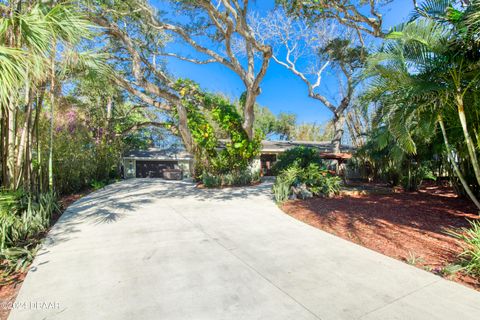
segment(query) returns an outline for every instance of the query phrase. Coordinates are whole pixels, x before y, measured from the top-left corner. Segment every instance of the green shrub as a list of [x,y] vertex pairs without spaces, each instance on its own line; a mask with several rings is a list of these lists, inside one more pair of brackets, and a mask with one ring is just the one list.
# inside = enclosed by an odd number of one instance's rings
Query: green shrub
[[303,171],[297,164],[293,164],[291,167],[287,168],[278,175],[273,186],[273,190],[274,196],[277,202],[281,203],[289,199],[289,197],[291,194],[291,187],[299,183],[301,179]]
[[462,260],[464,267],[466,271],[477,276],[480,276],[480,221],[470,221],[470,228],[463,228],[460,233],[454,232],[450,232],[450,234],[464,242],[463,247],[463,251],[461,255]]
[[[260,153],[261,141],[261,135],[257,133],[254,137],[250,137],[243,127],[243,117],[239,109],[227,99],[219,95],[202,91],[199,85],[188,79],[178,79],[175,86],[182,98],[182,102],[187,110],[188,125],[196,146],[194,153],[196,167],[194,171],[196,180],[206,171],[211,176],[217,176],[223,179],[226,174],[233,175],[225,178],[232,184],[237,184],[232,180],[243,179],[238,177],[239,173],[247,169],[252,162]],[[228,139],[221,144],[218,137],[223,136]]]
[[334,196],[332,195],[337,195],[340,193],[342,180],[340,177],[329,174],[325,175],[321,184],[321,193],[329,197]]
[[302,168],[296,161],[295,163],[289,167],[283,170],[278,176],[273,187],[273,191],[276,201],[280,203],[286,201],[294,193],[302,199],[310,197],[312,195],[323,195],[329,197],[339,193],[341,186],[341,179],[337,176],[332,175],[328,171],[323,169],[318,163],[311,163]]
[[35,251],[40,241],[40,235],[47,230],[50,225],[52,215],[58,208],[55,194],[48,193],[35,197],[22,191],[10,192],[4,191],[0,193],[0,258],[6,262],[0,268],[7,273],[25,268],[32,260]]
[[260,181],[260,172],[254,172],[252,173],[250,169],[248,169],[238,172],[233,172],[225,174],[219,174],[215,175],[207,173],[202,173],[202,181],[206,188],[213,188],[223,186],[247,186]]
[[288,200],[290,195],[291,189],[291,182],[286,179],[286,178],[282,176],[278,176],[273,186],[273,192],[275,199],[277,203],[282,203]]
[[202,181],[205,187],[210,188],[218,187],[221,186],[222,180],[221,176],[211,175],[207,173],[204,173],[202,176]]
[[4,214],[9,213],[13,215],[17,215],[18,214],[27,208],[29,199],[27,193],[21,190],[15,191],[0,191],[0,214]]
[[257,172],[252,173],[250,169],[247,169],[240,172],[231,174],[233,177],[232,181],[231,179],[231,184],[228,183],[224,179],[223,184],[229,186],[243,186],[250,185],[256,182],[260,181],[260,174],[261,173]]
[[301,168],[305,168],[312,164],[317,164],[321,168],[326,170],[326,166],[321,158],[318,150],[313,148],[305,147],[301,146],[299,147],[295,147],[288,150],[279,156],[278,161],[274,165],[272,169],[275,174],[279,174],[291,166],[295,165]]
[[435,181],[436,178],[430,167],[427,165],[421,165],[414,168],[408,168],[405,174],[401,179],[403,189],[407,191],[417,191],[421,185],[424,180],[431,180]]
[[91,186],[94,190],[98,190],[104,188],[108,183],[104,181],[100,181],[94,180],[91,182]]

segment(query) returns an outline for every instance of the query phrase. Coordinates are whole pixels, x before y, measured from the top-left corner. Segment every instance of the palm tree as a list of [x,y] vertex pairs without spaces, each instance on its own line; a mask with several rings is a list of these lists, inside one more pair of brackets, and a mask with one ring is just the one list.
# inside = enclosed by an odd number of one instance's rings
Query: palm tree
[[[53,111],[56,76],[55,60],[67,48],[73,48],[85,36],[89,34],[90,25],[77,8],[64,2],[53,4],[46,4],[40,1],[11,1],[9,5],[1,5],[0,15],[0,92],[1,126],[2,138],[0,143],[2,154],[0,162],[2,169],[2,185],[8,188],[17,189],[23,183],[31,178],[31,155],[34,135],[38,128],[38,122],[31,123],[35,113],[34,121],[38,121],[45,91],[50,90],[50,106]],[[25,123],[21,126],[16,125],[21,118]]]
[[[377,115],[381,122],[386,125],[400,147],[408,154],[417,154],[417,143],[431,138],[437,134],[436,125],[440,126],[448,157],[456,175],[472,201],[480,208],[480,204],[474,191],[457,164],[459,155],[468,161],[468,167],[473,168],[475,185],[473,189],[478,189],[480,185],[480,169],[475,142],[472,136],[476,136],[478,146],[478,130],[479,126],[478,109],[479,102],[476,93],[480,84],[479,79],[478,39],[469,23],[473,14],[472,6],[477,6],[479,2],[475,1],[463,11],[456,10],[453,2],[444,0],[427,1],[417,8],[417,13],[409,23],[399,26],[388,35],[382,50],[370,57],[368,65],[367,77],[372,77],[371,85],[365,98],[381,103]],[[452,116],[453,111],[457,114],[456,118]],[[462,128],[459,136],[457,128]],[[444,119],[448,119],[450,123],[445,123]]]

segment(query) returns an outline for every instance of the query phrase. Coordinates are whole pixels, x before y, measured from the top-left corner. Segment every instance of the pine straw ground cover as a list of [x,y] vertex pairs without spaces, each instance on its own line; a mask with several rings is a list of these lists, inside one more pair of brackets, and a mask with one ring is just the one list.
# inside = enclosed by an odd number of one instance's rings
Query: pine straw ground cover
[[423,188],[418,192],[398,192],[386,194],[350,195],[342,195],[332,198],[315,198],[304,201],[300,200],[290,201],[283,204],[282,209],[291,216],[315,227],[383,254],[408,263],[474,288],[480,291],[480,280],[459,271],[459,254],[463,251],[459,241],[449,234],[447,230],[457,230],[463,227],[469,227],[469,220],[479,219],[476,208],[466,200],[457,197],[451,189],[434,185],[430,185]]
[[[0,320],[6,320],[10,312],[10,306],[15,300],[19,292],[28,270],[24,270],[23,272],[18,272],[5,278],[1,273],[0,276]],[[83,197],[92,191],[89,189],[82,192],[66,196],[61,198],[59,202],[61,211],[53,216],[51,224],[52,225],[56,222],[64,211],[74,202]],[[47,235],[45,233],[43,236]]]

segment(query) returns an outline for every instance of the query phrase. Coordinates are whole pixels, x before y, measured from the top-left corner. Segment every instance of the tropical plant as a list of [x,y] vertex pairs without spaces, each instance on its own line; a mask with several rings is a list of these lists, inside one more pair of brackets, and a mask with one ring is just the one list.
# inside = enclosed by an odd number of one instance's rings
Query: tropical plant
[[[62,1],[58,3],[49,3],[37,1],[15,1],[4,7],[0,22],[0,50],[6,52],[2,64],[8,70],[4,77],[0,77],[1,82],[0,101],[0,114],[2,134],[1,144],[2,156],[0,163],[3,169],[1,182],[2,186],[12,189],[17,189],[22,186],[30,189],[32,185],[39,184],[39,172],[32,172],[31,161],[40,162],[38,151],[34,160],[32,150],[35,144],[39,145],[39,121],[41,117],[44,101],[48,100],[50,111],[50,132],[48,161],[49,165],[49,184],[52,189],[53,137],[53,132],[55,96],[58,91],[59,79],[57,57],[70,55],[79,41],[90,34],[90,25],[80,12],[79,8]],[[14,68],[8,67],[20,61],[21,65]],[[15,125],[16,119],[21,119],[22,123]],[[16,72],[14,76],[9,71]],[[32,180],[37,177],[37,181]]]
[[[288,157],[284,158],[284,165],[289,164],[285,168],[280,171],[273,186],[273,193],[277,202],[281,203],[287,200],[291,197],[304,199],[311,198],[313,195],[330,197],[339,193],[340,191],[342,180],[341,178],[330,173],[324,166],[322,161],[312,155],[319,153],[313,149],[307,148],[307,150],[312,150],[316,153],[309,151],[305,152],[305,148],[296,148]],[[302,155],[308,155],[304,159]],[[310,162],[306,162],[309,158]]]
[[324,195],[330,197],[339,194],[341,188],[341,184],[342,180],[341,178],[332,174],[326,170],[322,169],[317,163],[312,163],[304,169],[301,176],[301,180],[314,195]]
[[32,260],[36,249],[40,242],[40,236],[50,225],[52,216],[58,209],[55,195],[51,193],[42,194],[38,196],[34,196],[18,189],[17,191],[4,191],[0,193],[0,227],[2,232],[0,234],[0,260],[4,260],[0,265],[0,270],[7,275],[14,271],[23,270]]
[[293,184],[282,175],[279,176],[278,175],[272,188],[272,189],[274,196],[275,199],[277,203],[282,203],[288,200],[290,195],[291,189],[291,184]]
[[260,173],[257,171],[252,172],[253,171],[249,168],[239,172],[234,172],[222,174],[211,174],[205,171],[202,176],[202,182],[205,187],[210,188],[214,188],[224,186],[244,186],[259,182],[260,180]]
[[275,173],[281,173],[286,169],[296,164],[301,168],[305,168],[314,163],[319,165],[323,169],[327,168],[326,167],[319,153],[318,149],[302,146],[290,148],[279,156],[277,161],[274,165],[272,169]]
[[436,180],[432,169],[437,162],[443,160],[439,157],[438,161],[433,161],[435,155],[442,155],[442,146],[437,137],[430,141],[424,137],[423,141],[416,137],[416,144],[418,147],[416,154],[410,154],[401,148],[398,142],[390,132],[388,126],[382,125],[371,131],[369,138],[365,145],[357,150],[356,157],[357,165],[364,165],[367,163],[373,172],[375,178],[385,182],[392,186],[397,186],[402,185],[405,191],[416,191],[420,186],[424,179]]
[[411,21],[396,28],[388,35],[382,49],[370,57],[366,74],[371,77],[370,88],[364,96],[377,104],[377,127],[383,126],[387,129],[396,148],[407,157],[415,157],[425,142],[443,141],[445,147],[436,155],[445,157],[468,196],[480,209],[480,203],[477,198],[480,184],[480,168],[478,160],[478,108],[479,102],[477,92],[479,84],[478,39],[471,22],[472,10],[477,1],[472,2],[468,7],[459,8],[455,5],[456,1],[432,0],[419,5]]
[[[202,175],[207,174],[211,176],[225,175],[230,173],[238,175],[247,170],[254,158],[259,154],[261,137],[258,133],[252,140],[243,127],[243,119],[239,113],[238,108],[223,97],[201,91],[198,85],[189,80],[177,80],[178,90],[183,97],[184,104],[187,111],[188,124],[195,146],[195,154],[196,178],[201,179]],[[223,146],[218,138],[218,129],[228,135],[228,139],[222,142]]]
[[278,203],[281,203],[289,199],[289,198],[292,193],[291,189],[293,185],[299,184],[302,174],[302,169],[297,163],[293,163],[288,167],[284,169],[281,173],[277,175],[276,180],[273,186],[273,191],[275,198]]
[[94,190],[98,190],[104,188],[108,183],[104,181],[99,181],[95,180],[91,182],[91,186]]
[[219,176],[215,175],[211,175],[208,173],[204,173],[202,176],[202,181],[205,187],[209,188],[213,188],[220,187],[222,183],[222,178]]
[[465,248],[460,257],[461,257],[463,261],[464,269],[468,272],[475,275],[480,275],[480,221],[470,221],[470,228],[464,228],[458,232],[451,231],[450,234],[454,236],[458,239],[462,241],[461,245]]

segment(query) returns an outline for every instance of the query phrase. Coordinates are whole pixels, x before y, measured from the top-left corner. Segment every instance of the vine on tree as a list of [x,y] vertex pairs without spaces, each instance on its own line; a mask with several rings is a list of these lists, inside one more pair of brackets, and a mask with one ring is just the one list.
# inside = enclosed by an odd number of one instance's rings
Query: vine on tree
[[[190,80],[181,79],[177,81],[177,89],[182,98],[182,102],[188,111],[188,125],[195,143],[195,177],[198,178],[205,174],[214,175],[219,175],[231,173],[239,173],[247,169],[253,159],[260,154],[261,137],[258,133],[254,139],[250,140],[242,125],[243,119],[239,113],[237,108],[226,99],[217,95],[201,91],[198,85]],[[225,132],[229,137],[223,146],[211,121],[217,124],[219,129]]]

